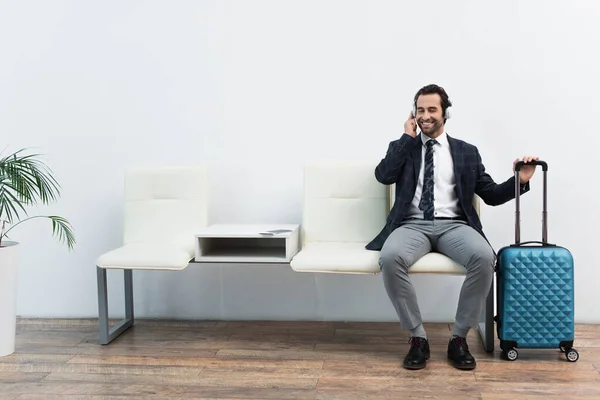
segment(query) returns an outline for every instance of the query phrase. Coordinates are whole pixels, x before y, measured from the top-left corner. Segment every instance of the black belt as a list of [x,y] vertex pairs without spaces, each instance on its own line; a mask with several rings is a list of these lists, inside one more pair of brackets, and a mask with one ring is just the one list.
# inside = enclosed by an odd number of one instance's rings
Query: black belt
[[[459,216],[457,217],[435,217],[434,220],[458,220],[467,222],[467,218],[463,216]],[[408,217],[410,218],[406,218],[403,220],[424,220],[423,218],[413,217]]]

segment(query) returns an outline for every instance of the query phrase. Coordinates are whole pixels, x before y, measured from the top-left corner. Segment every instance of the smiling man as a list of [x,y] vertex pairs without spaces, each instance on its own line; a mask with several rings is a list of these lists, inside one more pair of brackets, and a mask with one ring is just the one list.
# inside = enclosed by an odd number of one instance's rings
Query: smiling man
[[[514,167],[519,158],[513,162],[513,175],[499,185],[486,172],[477,147],[448,135],[445,129],[451,103],[444,89],[436,85],[429,85],[419,89],[414,98],[414,108],[404,126],[404,131],[400,138],[391,142],[385,156],[375,169],[375,178],[384,185],[396,184],[396,200],[385,225],[379,235],[367,246],[367,250],[381,250],[379,262],[386,291],[397,313],[401,326],[410,332],[410,349],[404,360],[404,367],[410,369],[423,369],[430,356],[430,348],[423,325],[415,291],[408,275],[409,268],[424,255],[433,251],[445,254],[466,268],[466,276],[460,292],[453,330],[448,342],[447,357],[457,369],[474,369],[477,363],[469,351],[466,339],[468,332],[477,322],[492,282],[495,253],[483,233],[482,226],[473,204],[473,195],[478,195],[486,204],[494,206],[504,204],[515,197]],[[525,165],[520,171],[521,194],[529,191],[529,182],[535,171],[535,165]],[[522,161],[529,162],[539,158],[527,156]],[[421,134],[416,134],[417,125],[421,130]]]

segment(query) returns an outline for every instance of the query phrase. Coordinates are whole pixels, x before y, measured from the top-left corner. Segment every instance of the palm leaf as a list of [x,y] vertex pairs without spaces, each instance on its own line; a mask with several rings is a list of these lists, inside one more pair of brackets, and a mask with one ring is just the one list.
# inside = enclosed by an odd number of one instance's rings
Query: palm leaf
[[25,219],[15,224],[10,228],[5,231],[2,235],[4,238],[13,229],[20,224],[32,219],[39,218],[48,218],[52,220],[52,231],[53,235],[58,237],[61,242],[65,242],[70,250],[72,250],[76,241],[74,235],[72,228],[70,224],[65,218],[58,216],[34,216]]
[[22,149],[9,155],[0,158],[0,223],[6,220],[9,224],[19,221],[0,236],[0,244],[3,237],[16,226],[25,221],[34,218],[49,218],[52,222],[52,231],[54,236],[66,243],[71,251],[76,241],[70,224],[65,218],[57,216],[41,216],[31,217],[21,220],[21,214],[27,215],[26,206],[32,206],[38,204],[48,204],[60,197],[60,186],[53,176],[51,171],[39,158],[40,154],[23,154],[26,149]]
[[75,238],[70,224],[65,218],[58,216],[48,216],[52,221],[52,227],[53,235],[57,236],[61,242],[65,242],[70,250],[72,250],[75,243]]
[[26,214],[26,211],[24,207],[22,202],[18,199],[14,192],[16,191],[13,185],[9,183],[4,183],[0,182],[0,220],[2,215],[6,214],[7,218],[7,221],[11,222],[12,220],[17,219],[19,215],[19,211],[17,207]]
[[[19,203],[23,205],[47,204],[57,199],[60,195],[59,185],[52,175],[52,172],[44,163],[37,159],[41,155],[35,154],[22,155],[23,149],[0,159],[0,188],[4,188],[0,193],[0,204],[6,204],[9,200],[9,196],[14,203],[14,198],[17,198]],[[18,217],[18,212],[15,212],[16,215],[6,215],[9,222]]]

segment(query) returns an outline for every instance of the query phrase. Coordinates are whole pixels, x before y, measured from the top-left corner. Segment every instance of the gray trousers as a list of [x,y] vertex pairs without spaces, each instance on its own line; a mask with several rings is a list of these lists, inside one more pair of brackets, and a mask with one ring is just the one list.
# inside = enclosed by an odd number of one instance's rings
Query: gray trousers
[[408,274],[409,268],[424,255],[432,251],[441,253],[449,257],[466,268],[466,276],[460,294],[455,320],[455,325],[459,328],[467,330],[477,324],[492,282],[495,259],[494,251],[486,240],[475,230],[465,222],[457,220],[437,220],[433,221],[415,220],[408,220],[391,233],[381,249],[379,262],[386,291],[397,313],[402,327],[408,331],[423,323],[415,291]]

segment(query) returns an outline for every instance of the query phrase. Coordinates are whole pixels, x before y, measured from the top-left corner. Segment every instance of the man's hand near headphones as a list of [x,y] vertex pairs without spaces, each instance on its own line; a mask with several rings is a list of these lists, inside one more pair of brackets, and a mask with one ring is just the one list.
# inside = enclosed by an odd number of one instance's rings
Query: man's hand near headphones
[[404,132],[408,134],[414,138],[416,138],[417,135],[416,130],[417,125],[415,117],[413,115],[412,110],[409,115],[409,119],[405,122],[404,127]]

